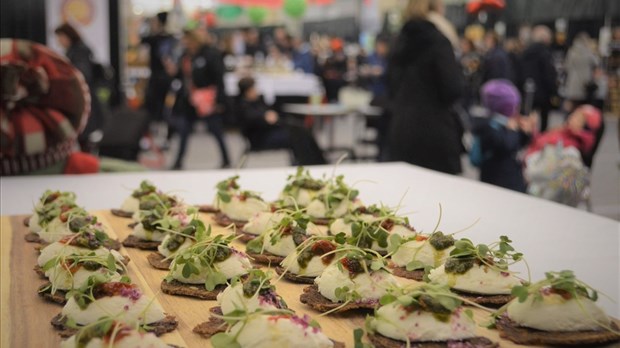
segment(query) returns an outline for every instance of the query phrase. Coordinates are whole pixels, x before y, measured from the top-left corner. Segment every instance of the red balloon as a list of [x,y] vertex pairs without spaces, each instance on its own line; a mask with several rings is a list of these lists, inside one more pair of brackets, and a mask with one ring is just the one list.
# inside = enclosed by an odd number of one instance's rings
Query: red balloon
[[212,28],[216,26],[217,24],[217,16],[212,12],[207,12],[204,16],[204,23],[206,24],[207,28]]

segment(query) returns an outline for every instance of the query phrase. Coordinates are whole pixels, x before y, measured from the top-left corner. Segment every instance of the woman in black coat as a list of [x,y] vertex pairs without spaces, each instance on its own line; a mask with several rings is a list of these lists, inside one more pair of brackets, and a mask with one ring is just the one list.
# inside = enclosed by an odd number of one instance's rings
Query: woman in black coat
[[459,119],[452,107],[462,93],[462,79],[460,67],[456,60],[449,40],[430,22],[426,18],[430,8],[430,0],[411,0],[408,9],[408,19],[395,43],[388,67],[389,88],[391,103],[392,119],[389,138],[389,158],[394,161],[403,161],[430,169],[452,174],[461,173],[460,155],[463,151],[461,139],[463,129]]

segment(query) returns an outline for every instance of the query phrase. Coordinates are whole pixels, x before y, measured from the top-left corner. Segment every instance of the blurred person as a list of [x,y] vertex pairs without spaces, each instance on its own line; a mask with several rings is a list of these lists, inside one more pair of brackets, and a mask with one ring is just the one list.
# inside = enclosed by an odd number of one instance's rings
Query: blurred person
[[483,59],[482,70],[482,83],[495,79],[506,79],[514,82],[515,78],[514,69],[512,65],[512,62],[508,54],[504,49],[498,35],[494,32],[487,32],[484,37],[484,46],[486,52]]
[[360,70],[360,76],[368,81],[370,90],[372,93],[371,105],[382,108],[382,113],[380,117],[371,117],[366,120],[368,127],[372,127],[377,129],[377,145],[379,150],[378,157],[379,161],[386,160],[387,137],[391,116],[388,106],[388,81],[387,74],[389,51],[389,36],[385,35],[378,35],[375,40],[374,50],[366,59],[365,63]]
[[85,151],[89,151],[89,136],[94,132],[102,129],[105,121],[102,105],[96,93],[97,82],[93,54],[90,48],[85,44],[80,35],[74,27],[67,23],[65,23],[56,28],[54,32],[59,45],[65,50],[65,55],[69,60],[82,74],[89,88],[90,94],[90,116],[83,131],[78,138],[80,145]]
[[290,55],[292,50],[291,43],[291,38],[284,27],[278,27],[274,29],[273,36],[273,42],[281,53],[285,55]]
[[463,103],[466,108],[468,108],[478,102],[478,92],[482,83],[481,69],[482,65],[482,57],[478,52],[473,41],[467,38],[461,39],[460,50],[461,53],[459,61],[465,78],[465,91]]
[[347,58],[344,52],[344,43],[342,39],[338,38],[332,38],[329,43],[329,46],[331,50],[331,55],[328,56],[323,64],[320,68],[320,77],[322,78],[325,89],[326,97],[329,102],[337,102],[338,98],[338,94],[341,88],[347,85],[345,78],[348,71]]
[[0,144],[0,176],[19,175],[86,174],[108,171],[126,171],[145,170],[138,164],[106,158],[99,158],[80,151],[76,144],[79,133],[83,131],[88,119],[90,110],[88,86],[78,70],[65,59],[43,45],[25,40],[11,39],[0,39],[0,80],[2,84],[2,92],[0,96]]
[[526,151],[526,158],[532,154],[541,150],[548,145],[560,145],[565,148],[572,147],[578,150],[584,163],[587,167],[591,167],[593,158],[597,148],[597,133],[603,124],[602,115],[600,110],[590,105],[581,105],[569,114],[566,121],[561,126],[540,134],[536,136]]
[[292,151],[297,165],[306,165],[325,164],[326,162],[320,149],[311,133],[306,129],[298,126],[284,125],[280,119],[279,114],[267,105],[256,87],[256,82],[253,78],[245,77],[238,82],[239,92],[239,102],[237,109],[241,122],[243,134],[249,141],[253,149],[276,149],[287,148]]
[[388,64],[388,82],[392,120],[389,133],[388,157],[394,161],[403,161],[441,172],[456,174],[461,172],[460,155],[464,150],[461,139],[464,130],[457,115],[453,110],[453,106],[462,94],[462,75],[449,40],[427,18],[430,11],[430,0],[410,0],[405,11],[406,21],[393,47],[391,57]]
[[173,109],[173,123],[180,137],[179,149],[172,169],[182,169],[188,142],[195,122],[201,120],[205,121],[209,131],[216,139],[220,152],[220,168],[226,168],[230,166],[230,161],[224,137],[224,129],[222,112],[226,104],[226,99],[223,80],[224,70],[223,60],[220,52],[204,40],[204,35],[199,33],[195,30],[188,30],[183,33],[182,44],[185,50],[178,64],[176,64],[170,60],[166,60],[166,69],[170,75],[176,77],[180,83]]
[[533,117],[520,117],[521,96],[517,89],[509,80],[501,79],[495,79],[487,82],[483,85],[480,92],[482,104],[490,113],[489,117],[475,124],[472,131],[479,142],[479,154],[474,155],[482,157],[478,159],[480,170],[480,181],[520,192],[526,192],[527,187],[523,175],[521,162],[518,158],[518,154],[529,142],[534,126]]
[[164,114],[164,109],[166,96],[169,91],[172,78],[168,75],[164,66],[164,61],[173,59],[174,51],[177,46],[177,40],[165,30],[168,17],[168,12],[160,12],[154,17],[150,19],[150,30],[149,35],[142,38],[141,43],[149,47],[149,62],[150,76],[147,84],[144,104],[152,121],[161,121],[165,119]]
[[565,64],[567,73],[566,88],[566,98],[571,101],[573,107],[586,103],[594,94],[597,87],[594,78],[593,74],[599,63],[599,59],[590,46],[591,40],[587,33],[581,32],[575,38],[573,44],[569,50],[567,55]]
[[449,40],[452,45],[455,52],[459,52],[460,48],[460,44],[458,35],[456,30],[452,23],[445,17],[445,6],[443,0],[430,0],[430,11],[427,16],[428,20],[433,23],[442,34]]
[[293,64],[289,58],[284,54],[280,50],[277,45],[271,45],[268,49],[268,54],[265,60],[265,67],[272,70],[279,71],[289,71],[293,70]]
[[548,124],[548,115],[552,108],[552,100],[557,94],[557,73],[554,66],[550,47],[552,39],[552,34],[550,29],[542,24],[533,28],[531,35],[531,44],[526,48],[521,56],[519,69],[520,75],[518,87],[523,91],[525,83],[528,79],[534,83],[535,89],[533,100],[533,108],[538,111],[540,119],[540,132],[546,131]]
[[260,34],[256,28],[249,28],[245,34],[245,50],[244,55],[248,56],[255,57],[259,55],[265,56],[265,49],[262,43],[261,39]]
[[310,44],[303,42],[301,38],[297,37],[293,37],[291,40],[292,51],[291,56],[293,64],[295,70],[300,70],[307,74],[313,73],[315,69],[315,58],[312,51]]

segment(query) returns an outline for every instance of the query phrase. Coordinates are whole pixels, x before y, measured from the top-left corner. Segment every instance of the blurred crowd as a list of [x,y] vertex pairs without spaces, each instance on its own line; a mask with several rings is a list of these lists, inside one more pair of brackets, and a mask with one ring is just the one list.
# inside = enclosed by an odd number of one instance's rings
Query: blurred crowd
[[[265,104],[251,75],[257,72],[314,74],[321,81],[325,92],[321,102],[337,104],[342,88],[366,89],[372,96],[370,104],[383,110],[380,118],[368,118],[367,125],[377,130],[378,161],[403,161],[450,174],[461,173],[461,156],[469,151],[470,162],[479,168],[482,181],[519,191],[549,196],[557,193],[540,193],[547,187],[568,182],[568,191],[580,193],[588,183],[588,173],[604,131],[602,112],[605,108],[618,111],[618,101],[609,97],[620,95],[620,27],[613,30],[609,47],[602,47],[586,33],[577,34],[568,45],[565,37],[543,25],[521,28],[518,37],[503,37],[489,28],[483,35],[459,35],[445,16],[442,0],[411,0],[403,12],[404,23],[399,33],[380,33],[368,44],[335,36],[312,34],[306,37],[292,35],[283,26],[264,31],[248,28],[217,34],[199,25],[175,35],[166,31],[167,13],[161,13],[148,20],[148,29],[142,33],[141,43],[149,53],[149,75],[144,101],[149,121],[166,125],[168,139],[179,135],[180,143],[172,169],[183,169],[186,148],[196,122],[204,122],[217,141],[220,152],[220,167],[229,167],[231,163],[225,139],[227,125],[237,127],[254,148],[290,148],[296,164],[318,164],[326,162],[312,134],[304,125],[285,122],[285,115],[277,106]],[[71,25],[65,24],[56,29],[57,37],[70,61],[81,71],[93,92],[105,71],[92,60],[92,53]],[[97,95],[91,94],[91,115],[80,142],[85,149],[101,127],[102,117]],[[239,95],[227,95],[223,81],[226,71],[239,74]],[[566,117],[563,126],[549,129],[550,112],[560,112]]]

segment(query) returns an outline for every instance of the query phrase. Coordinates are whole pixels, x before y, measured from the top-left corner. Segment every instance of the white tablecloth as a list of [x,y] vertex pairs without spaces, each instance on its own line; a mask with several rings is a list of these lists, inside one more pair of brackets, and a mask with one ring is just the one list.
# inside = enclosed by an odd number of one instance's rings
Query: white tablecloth
[[[323,93],[323,89],[320,81],[316,75],[295,72],[291,73],[257,73],[252,76],[256,80],[258,89],[268,104],[272,104],[275,100],[276,96],[309,96]],[[236,73],[226,73],[224,77],[225,88],[228,96],[237,96],[239,92],[238,89],[238,82],[241,77]]]
[[[346,181],[359,188],[361,200],[369,204],[382,202],[390,206],[400,205],[400,212],[411,216],[411,223],[416,229],[431,232],[437,221],[439,203],[443,208],[443,216],[440,225],[442,232],[451,233],[462,229],[480,219],[476,225],[457,235],[471,239],[476,243],[489,243],[498,239],[500,235],[508,235],[513,241],[516,249],[523,252],[531,268],[533,281],[543,277],[545,271],[571,269],[582,279],[616,301],[620,300],[620,223],[585,212],[462,178],[438,173],[405,164],[381,164],[340,165],[335,173],[345,175]],[[79,203],[92,210],[118,207],[142,179],[149,179],[163,190],[175,193],[192,203],[210,203],[215,195],[214,184],[236,172],[228,170],[220,171],[154,172],[146,173],[4,178],[0,179],[2,215],[30,213],[34,202],[45,189],[73,190],[77,194]],[[265,199],[272,200],[276,198],[288,175],[294,172],[294,168],[240,170],[240,183],[244,189],[260,191]],[[620,305],[603,297],[599,301],[609,314],[620,317]],[[318,166],[310,168],[314,175],[333,175],[334,166]],[[523,272],[526,268],[521,265],[515,269]]]

